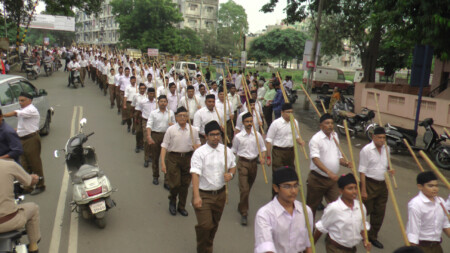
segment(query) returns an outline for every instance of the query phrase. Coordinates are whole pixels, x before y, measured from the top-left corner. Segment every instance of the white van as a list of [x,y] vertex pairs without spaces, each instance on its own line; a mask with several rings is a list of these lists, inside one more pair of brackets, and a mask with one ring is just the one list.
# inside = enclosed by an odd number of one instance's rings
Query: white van
[[[353,81],[355,83],[360,83],[364,76],[364,71],[362,70],[356,70]],[[378,83],[380,82],[380,76],[384,76],[384,72],[380,71],[376,71],[375,76],[375,82]]]
[[197,65],[193,62],[176,62],[175,66],[175,70],[176,74],[181,75],[179,74],[184,75],[187,67],[189,75],[192,79],[192,77],[195,77]]
[[[312,92],[319,92],[326,94],[328,93],[329,89],[333,89],[337,87],[348,94],[353,94],[354,90],[354,86],[352,82],[345,80],[345,76],[343,71],[339,69],[319,66],[317,66],[313,73],[313,77]],[[303,83],[306,84],[307,80],[306,75],[303,79]]]

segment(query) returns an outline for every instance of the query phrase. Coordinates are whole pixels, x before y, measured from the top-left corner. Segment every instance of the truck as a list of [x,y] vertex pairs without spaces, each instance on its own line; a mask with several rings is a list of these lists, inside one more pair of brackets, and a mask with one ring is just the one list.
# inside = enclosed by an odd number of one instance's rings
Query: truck
[[[352,81],[345,80],[345,76],[343,71],[339,69],[335,68],[325,67],[321,66],[317,66],[314,70],[312,80],[312,92],[320,92],[326,95],[329,91],[329,89],[333,89],[336,87],[350,95],[354,93],[354,85]],[[306,84],[307,82],[307,75],[303,79],[303,83]]]

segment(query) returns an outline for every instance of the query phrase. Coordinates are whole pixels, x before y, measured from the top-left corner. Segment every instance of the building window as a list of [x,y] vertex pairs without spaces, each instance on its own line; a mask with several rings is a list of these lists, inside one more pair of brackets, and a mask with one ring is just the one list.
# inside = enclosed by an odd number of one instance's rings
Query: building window
[[207,12],[210,13],[214,11],[214,7],[207,7]]
[[196,26],[197,24],[197,20],[193,19],[189,19],[188,23],[189,23],[190,26]]
[[195,11],[197,9],[198,5],[194,4],[190,4],[189,6],[191,11]]

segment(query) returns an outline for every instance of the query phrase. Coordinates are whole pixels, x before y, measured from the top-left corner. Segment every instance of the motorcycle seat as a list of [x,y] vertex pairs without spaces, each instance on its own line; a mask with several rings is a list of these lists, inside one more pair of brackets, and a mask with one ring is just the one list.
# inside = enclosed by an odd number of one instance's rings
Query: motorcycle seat
[[341,110],[340,112],[339,110],[339,115],[342,116],[350,118],[353,118],[357,116],[355,113],[349,111],[345,111]]
[[24,231],[22,230],[15,230],[7,232],[3,233],[0,233],[0,240],[14,239],[20,237],[24,234]]
[[74,183],[81,183],[82,181],[90,178],[99,176],[100,170],[98,167],[86,164],[83,164],[79,169],[74,175],[74,180],[73,178]]
[[394,126],[398,131],[405,134],[410,136],[414,138],[416,138],[418,134],[416,131],[400,127],[396,126]]

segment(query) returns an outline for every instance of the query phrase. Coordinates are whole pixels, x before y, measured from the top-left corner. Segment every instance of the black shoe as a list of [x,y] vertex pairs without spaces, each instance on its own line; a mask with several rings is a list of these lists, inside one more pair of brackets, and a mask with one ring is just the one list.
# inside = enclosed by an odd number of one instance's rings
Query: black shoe
[[150,163],[152,163],[152,158],[150,156],[148,159],[149,164]]
[[131,128],[129,126],[127,129],[128,134],[131,130]]
[[112,105],[111,104],[110,109],[113,109],[114,107],[114,105]]
[[36,188],[29,194],[32,195],[37,195],[45,191],[45,187],[38,187],[40,188]]
[[139,153],[140,152],[140,148],[138,147],[135,148],[135,153]]
[[84,88],[85,87],[84,84],[80,85]]
[[169,191],[170,191],[170,186],[169,188],[168,184],[164,183],[164,188]]
[[132,134],[135,135],[136,134],[135,129],[132,129]]
[[383,244],[377,240],[369,240],[372,245],[377,248],[382,249],[384,248]]
[[159,185],[159,183],[158,178],[154,178],[153,181],[154,186],[155,185]]
[[170,202],[169,205],[169,211],[171,215],[175,216],[176,214],[176,207],[175,203]]
[[188,217],[188,212],[184,209],[177,209],[177,210],[181,215],[186,217],[187,215]]
[[241,216],[241,225],[246,226],[247,226],[247,216]]
[[121,123],[121,125],[125,125],[125,120],[122,120]]
[[118,109],[117,114],[120,115],[121,111],[119,110]]
[[149,167],[149,161],[147,160],[145,161],[144,162],[144,167],[147,168]]

